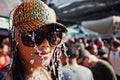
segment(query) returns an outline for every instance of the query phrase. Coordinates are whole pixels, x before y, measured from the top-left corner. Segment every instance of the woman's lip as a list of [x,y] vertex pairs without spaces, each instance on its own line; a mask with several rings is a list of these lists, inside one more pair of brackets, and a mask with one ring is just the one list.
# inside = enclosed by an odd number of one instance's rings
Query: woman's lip
[[44,53],[40,51],[40,53],[38,52],[34,53],[40,57],[45,57],[43,58],[48,57],[50,56],[50,52],[48,53]]
[[44,57],[49,57],[50,53],[46,54],[40,54]]

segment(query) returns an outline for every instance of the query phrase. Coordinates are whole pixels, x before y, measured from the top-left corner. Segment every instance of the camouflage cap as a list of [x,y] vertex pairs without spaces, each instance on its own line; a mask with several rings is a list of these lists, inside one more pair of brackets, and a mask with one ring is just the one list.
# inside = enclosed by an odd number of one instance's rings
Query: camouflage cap
[[40,0],[41,1],[37,1],[31,2],[33,1],[25,2],[21,3],[15,10],[13,16],[13,26],[16,27],[14,28],[18,30],[18,32],[27,32],[38,29],[39,28],[42,26],[45,26],[47,24],[51,24],[55,23],[53,24],[58,24],[58,26],[60,26],[64,31],[65,33],[67,30],[64,25],[60,25],[60,24],[56,22],[56,15],[54,11],[55,10],[53,10],[46,5],[45,3]]

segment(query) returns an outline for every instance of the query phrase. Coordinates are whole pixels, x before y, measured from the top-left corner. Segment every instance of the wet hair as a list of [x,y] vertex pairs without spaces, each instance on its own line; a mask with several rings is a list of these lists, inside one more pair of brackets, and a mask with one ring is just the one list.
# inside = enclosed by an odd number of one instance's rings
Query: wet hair
[[79,56],[79,51],[76,45],[75,46],[75,42],[71,41],[67,41],[69,42],[65,42],[66,49],[67,47],[66,53],[69,58],[75,58]]
[[13,59],[12,68],[11,68],[13,76],[13,80],[25,80],[25,72],[21,61],[20,57],[18,53],[18,51],[15,53],[14,54]]

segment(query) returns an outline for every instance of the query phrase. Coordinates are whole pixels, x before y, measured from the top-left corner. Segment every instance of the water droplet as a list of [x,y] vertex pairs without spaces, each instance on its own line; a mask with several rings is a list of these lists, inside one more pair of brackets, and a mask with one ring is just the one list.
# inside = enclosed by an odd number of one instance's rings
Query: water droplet
[[39,50],[37,45],[36,46],[35,44],[34,49],[40,54],[43,52]]
[[34,60],[33,59],[29,61],[31,62],[29,63],[34,64]]
[[32,68],[29,70],[33,72],[34,69]]
[[38,55],[38,56],[42,56],[40,52]]

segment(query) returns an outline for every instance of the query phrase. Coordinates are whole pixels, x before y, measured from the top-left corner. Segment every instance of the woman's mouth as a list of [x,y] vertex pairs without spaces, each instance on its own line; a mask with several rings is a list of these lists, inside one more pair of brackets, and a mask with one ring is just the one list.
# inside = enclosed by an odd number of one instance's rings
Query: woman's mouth
[[39,55],[37,56],[48,57],[50,56],[50,48],[46,47],[41,47],[43,48],[38,49],[38,47],[34,49],[36,49],[36,52],[35,53]]

